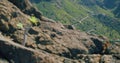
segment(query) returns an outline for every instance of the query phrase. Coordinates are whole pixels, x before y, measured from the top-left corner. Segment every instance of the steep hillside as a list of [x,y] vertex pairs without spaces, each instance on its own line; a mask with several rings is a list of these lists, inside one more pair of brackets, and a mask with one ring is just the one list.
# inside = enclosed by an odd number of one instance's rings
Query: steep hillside
[[[38,9],[44,13],[42,14],[48,17],[57,21],[59,21],[63,23],[64,24],[69,24],[73,25],[79,29],[85,31],[85,32],[89,32],[93,34],[105,35],[106,36],[112,39],[116,39],[120,38],[120,34],[119,30],[120,26],[119,27],[120,21],[119,16],[120,12],[119,14],[119,9],[120,5],[119,7],[120,1],[118,0],[113,0],[115,1],[111,0],[31,0],[32,3],[36,6],[37,6]],[[105,18],[102,18],[100,17],[104,17],[105,15]]]
[[[59,22],[55,22],[55,21],[44,16],[43,16],[41,12],[40,12],[34,7],[32,5],[29,1],[30,0],[0,0],[0,63],[111,63],[109,62],[115,63],[119,63],[120,61],[120,42],[114,41],[113,43],[109,42],[109,39],[104,36],[93,34],[88,33],[77,30],[74,26],[70,25],[63,25],[63,24]],[[50,2],[52,0],[45,0]]]

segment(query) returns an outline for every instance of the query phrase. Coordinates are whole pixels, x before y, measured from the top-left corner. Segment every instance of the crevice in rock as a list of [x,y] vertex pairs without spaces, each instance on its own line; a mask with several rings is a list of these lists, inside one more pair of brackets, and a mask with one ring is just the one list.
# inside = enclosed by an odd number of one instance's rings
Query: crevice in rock
[[47,45],[53,45],[54,43],[50,40],[44,38],[40,39],[42,38],[38,36],[38,37],[35,38],[36,44]]
[[94,43],[96,47],[95,46],[94,51],[95,49],[94,54],[101,54],[103,50],[103,46],[101,45],[103,45],[101,41],[97,39],[93,38],[90,39],[94,42]]
[[37,35],[40,33],[31,28],[28,32],[28,33],[32,34]]
[[77,58],[77,55],[80,54],[86,54],[84,50],[81,50],[73,48],[68,48],[70,52],[71,56],[72,60],[73,59]]
[[[10,24],[6,25],[3,25],[3,26],[0,31],[4,34],[4,35],[9,36],[15,32],[17,30]],[[4,27],[5,27],[5,28],[4,29]],[[7,27],[9,28],[6,28]],[[3,29],[2,30],[2,28],[3,28]]]
[[64,57],[71,59],[72,59],[71,53],[69,52],[64,52],[57,55]]
[[62,36],[63,34],[63,33],[55,29],[53,29],[51,30],[57,34]]

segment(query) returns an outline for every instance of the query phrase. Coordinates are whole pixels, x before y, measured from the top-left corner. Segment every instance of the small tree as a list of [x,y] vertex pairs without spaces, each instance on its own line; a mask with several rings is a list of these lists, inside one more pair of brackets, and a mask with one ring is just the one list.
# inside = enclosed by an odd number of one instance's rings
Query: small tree
[[25,46],[26,42],[27,42],[27,38],[28,32],[29,31],[31,27],[25,27],[24,30],[24,35],[23,44],[21,44]]
[[18,29],[20,29],[24,30],[24,36],[22,45],[26,46],[25,45],[27,41],[27,38],[28,32],[31,27],[32,26],[29,26],[23,27],[23,24],[22,23],[18,23],[17,25]]

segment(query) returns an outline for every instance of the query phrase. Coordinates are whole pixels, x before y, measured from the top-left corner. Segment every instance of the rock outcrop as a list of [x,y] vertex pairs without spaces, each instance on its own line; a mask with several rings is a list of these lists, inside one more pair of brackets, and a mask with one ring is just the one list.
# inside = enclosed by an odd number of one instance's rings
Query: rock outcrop
[[40,51],[39,49],[39,51],[29,48],[23,46],[19,44],[15,43],[10,40],[5,38],[1,35],[0,38],[1,36],[0,41],[0,51],[2,56],[3,54],[3,57],[7,59],[9,62],[10,63],[60,63],[58,59],[57,61],[56,59],[52,57],[54,55],[51,55],[43,51]]
[[[120,59],[119,57],[120,51],[120,50],[118,50],[120,47],[120,43],[118,42],[113,43],[115,44],[111,44],[108,39],[103,36],[93,35],[77,30],[70,25],[66,26],[58,22],[55,22],[54,20],[43,17],[42,14],[33,7],[28,0],[0,0],[0,33],[1,31],[0,38],[0,62],[13,63],[102,63],[100,62],[107,63],[111,63],[109,62],[116,63],[114,62],[119,63]],[[24,38],[23,39],[24,34],[24,30],[20,29],[18,29],[16,24],[20,23],[19,22],[23,24],[24,27],[29,27],[29,25],[31,25],[30,29],[28,32],[26,45],[24,46],[22,45]],[[31,14],[34,14],[36,18],[37,17],[39,21],[39,25],[36,26],[32,25],[32,24],[29,20]]]

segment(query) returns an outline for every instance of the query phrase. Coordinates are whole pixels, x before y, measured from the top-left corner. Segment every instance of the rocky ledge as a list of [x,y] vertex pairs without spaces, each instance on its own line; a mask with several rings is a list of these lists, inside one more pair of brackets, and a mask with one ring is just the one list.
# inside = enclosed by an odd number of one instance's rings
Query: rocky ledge
[[[120,49],[120,43],[118,42],[111,43],[110,44],[109,39],[105,38],[107,37],[95,35],[89,33],[83,32],[80,31],[75,29],[74,26],[68,25],[64,25],[51,19],[45,17],[35,8],[32,5],[29,1],[30,0],[0,0],[0,43],[0,63],[119,63],[120,61],[120,52],[119,47]],[[30,29],[28,32],[25,46],[23,45],[24,35],[24,30],[20,29],[18,29],[16,23],[17,25],[20,21],[23,24],[24,28],[27,27],[31,28]],[[31,14],[33,14],[38,20],[39,21],[37,25],[36,26],[32,24],[29,20]],[[27,26],[30,25],[31,25],[31,27]]]

